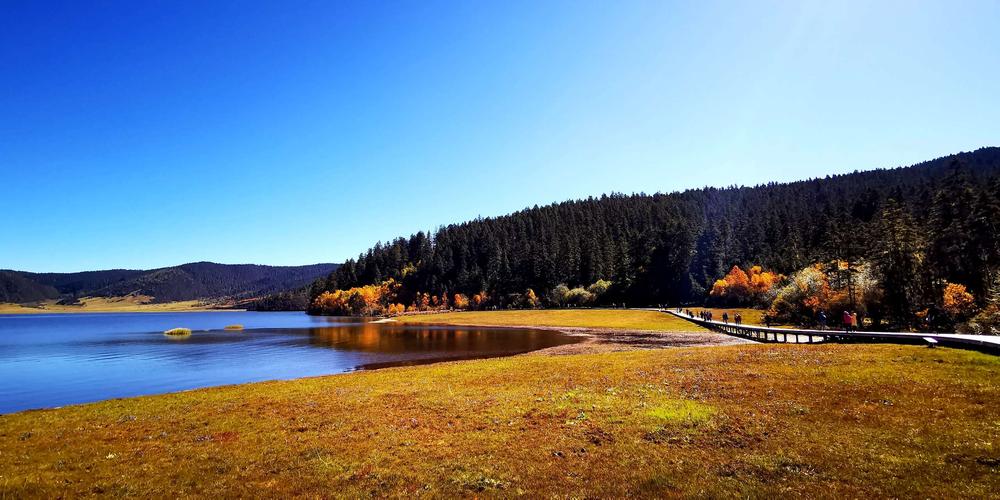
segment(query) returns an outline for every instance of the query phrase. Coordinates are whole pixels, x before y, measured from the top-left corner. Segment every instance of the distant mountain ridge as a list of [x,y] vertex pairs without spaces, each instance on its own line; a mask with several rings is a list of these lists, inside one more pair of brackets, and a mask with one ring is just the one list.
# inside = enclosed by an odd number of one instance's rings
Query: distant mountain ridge
[[274,266],[247,264],[230,265],[207,262],[196,262],[176,266],[147,270],[128,270],[120,269],[66,273],[35,273],[0,269],[0,302],[25,303],[57,299],[89,296],[110,297],[133,295],[150,296],[156,303],[191,300],[243,300],[302,288],[335,270],[339,264],[325,263],[301,266]]

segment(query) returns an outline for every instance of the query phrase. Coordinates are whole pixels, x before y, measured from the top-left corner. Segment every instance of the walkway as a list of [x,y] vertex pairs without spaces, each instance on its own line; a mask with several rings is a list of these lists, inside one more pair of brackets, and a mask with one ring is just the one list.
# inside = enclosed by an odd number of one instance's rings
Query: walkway
[[986,351],[1000,355],[1000,336],[932,333],[908,333],[863,331],[847,333],[841,330],[820,330],[773,328],[709,321],[671,310],[663,311],[706,328],[739,337],[761,342],[780,343],[814,343],[837,342],[851,343],[864,342],[909,344],[921,344],[933,347],[937,345]]

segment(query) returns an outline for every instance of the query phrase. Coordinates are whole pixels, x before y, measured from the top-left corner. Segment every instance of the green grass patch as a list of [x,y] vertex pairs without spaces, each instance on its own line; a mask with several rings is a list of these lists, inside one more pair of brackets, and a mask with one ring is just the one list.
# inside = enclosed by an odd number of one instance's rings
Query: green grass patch
[[166,335],[171,336],[184,336],[191,335],[192,330],[188,328],[174,328],[162,332]]
[[660,422],[673,424],[696,425],[707,422],[716,412],[715,407],[692,400],[674,400],[659,405],[647,412],[648,416]]

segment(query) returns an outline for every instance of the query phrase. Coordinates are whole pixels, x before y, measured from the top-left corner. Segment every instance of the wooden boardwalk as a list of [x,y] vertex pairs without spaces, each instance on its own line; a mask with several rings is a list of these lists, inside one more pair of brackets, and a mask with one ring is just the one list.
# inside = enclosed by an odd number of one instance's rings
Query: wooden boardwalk
[[930,347],[943,346],[978,350],[1000,355],[1000,336],[984,335],[970,335],[950,333],[909,333],[861,331],[846,333],[842,330],[821,330],[774,328],[710,321],[671,310],[663,311],[706,328],[738,337],[762,342],[777,343],[823,343],[830,342],[853,343],[889,343],[926,345]]

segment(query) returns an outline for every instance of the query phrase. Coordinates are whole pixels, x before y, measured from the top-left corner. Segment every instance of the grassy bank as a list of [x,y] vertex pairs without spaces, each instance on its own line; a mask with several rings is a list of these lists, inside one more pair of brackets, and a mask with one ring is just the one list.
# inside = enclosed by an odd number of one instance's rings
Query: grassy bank
[[151,297],[133,296],[125,297],[87,297],[80,299],[80,305],[61,305],[53,301],[47,301],[33,306],[7,303],[0,303],[0,314],[35,314],[58,313],[101,312],[178,312],[214,310],[213,305],[196,300],[161,303],[150,303]]
[[652,311],[600,309],[562,309],[560,310],[523,310],[509,311],[463,312],[402,316],[394,319],[403,323],[416,324],[446,324],[453,325],[577,327],[585,328],[630,330],[642,330],[668,332],[702,332],[706,330],[689,322],[664,313]]
[[675,349],[572,356],[529,356],[392,369],[294,381],[251,384],[0,416],[0,495],[11,497],[103,494],[157,496],[436,496],[441,495],[564,496],[683,495],[687,496],[988,497],[1000,490],[1000,358],[972,352],[904,346],[825,345],[821,346],[746,345],[715,348]]

